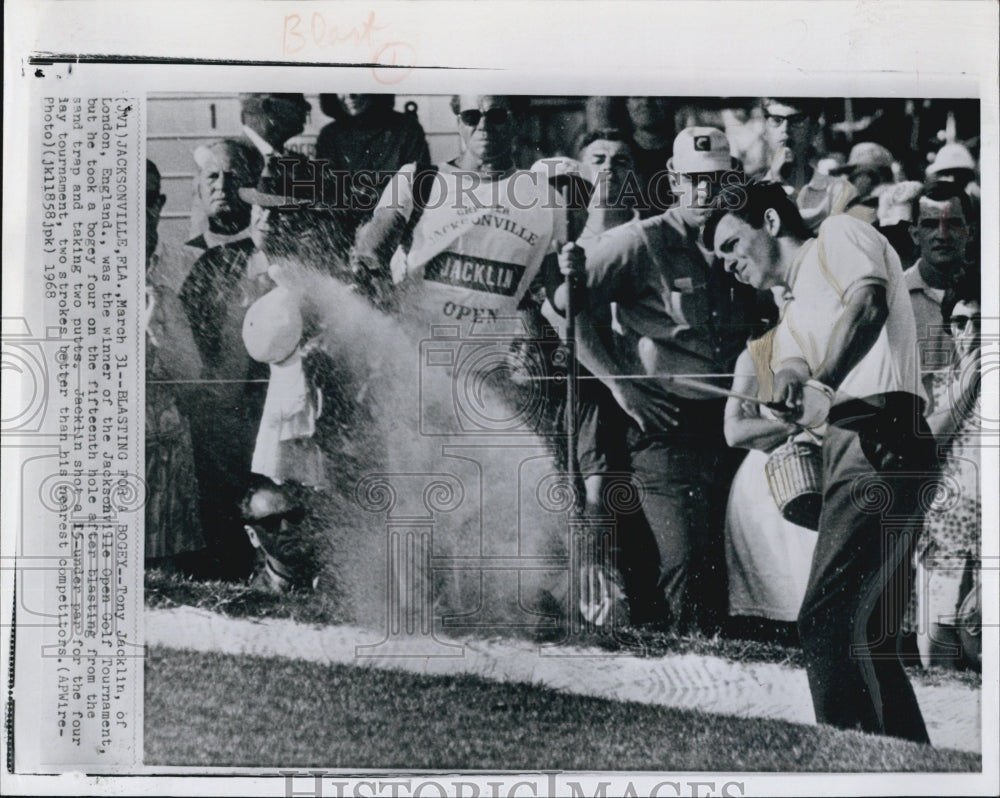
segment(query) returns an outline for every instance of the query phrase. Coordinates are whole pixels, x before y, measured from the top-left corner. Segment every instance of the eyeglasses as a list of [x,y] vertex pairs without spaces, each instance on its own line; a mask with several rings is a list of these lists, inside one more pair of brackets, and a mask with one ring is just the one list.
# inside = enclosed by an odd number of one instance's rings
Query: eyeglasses
[[966,316],[964,315],[953,315],[949,321],[950,326],[957,330],[965,330],[971,321],[976,327],[979,327],[981,323],[981,315]]
[[300,524],[305,518],[306,512],[304,507],[296,507],[284,512],[270,515],[259,518],[247,519],[244,522],[245,525],[262,530],[266,533],[272,535],[279,531],[283,520],[287,520],[290,524],[295,525]]
[[488,125],[501,125],[506,123],[511,115],[509,110],[504,108],[491,108],[484,112],[479,110],[465,110],[460,112],[459,117],[462,123],[467,126],[474,128],[478,126],[484,116]]
[[787,122],[789,126],[801,126],[807,123],[809,119],[808,113],[801,112],[785,115],[772,114],[765,111],[765,118],[770,126],[776,128],[780,127]]

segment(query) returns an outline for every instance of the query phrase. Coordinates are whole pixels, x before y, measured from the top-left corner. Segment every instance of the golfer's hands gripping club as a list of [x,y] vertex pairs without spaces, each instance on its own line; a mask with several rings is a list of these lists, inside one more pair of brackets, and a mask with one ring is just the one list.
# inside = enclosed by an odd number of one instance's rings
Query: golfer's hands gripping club
[[781,371],[775,377],[775,393],[777,401],[768,405],[780,419],[788,423],[793,423],[808,429],[814,429],[826,423],[836,392],[828,386],[816,380],[805,378],[795,371]]

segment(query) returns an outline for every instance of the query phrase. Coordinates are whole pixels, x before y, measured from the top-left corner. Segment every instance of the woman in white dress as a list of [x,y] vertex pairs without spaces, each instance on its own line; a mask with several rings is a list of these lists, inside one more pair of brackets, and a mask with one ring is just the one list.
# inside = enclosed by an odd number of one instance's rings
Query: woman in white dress
[[[770,492],[764,469],[769,453],[795,433],[797,428],[776,419],[760,404],[729,398],[725,413],[725,436],[730,447],[750,449],[733,480],[728,501],[725,530],[730,616],[746,616],[781,622],[795,622],[807,584],[817,533],[784,520]],[[757,396],[758,382],[750,352],[745,350],[736,363],[733,391]]]

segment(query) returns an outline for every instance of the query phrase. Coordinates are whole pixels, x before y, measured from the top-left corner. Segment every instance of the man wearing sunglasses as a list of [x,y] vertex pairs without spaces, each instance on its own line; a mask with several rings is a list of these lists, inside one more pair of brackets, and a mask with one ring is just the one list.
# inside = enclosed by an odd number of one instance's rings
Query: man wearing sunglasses
[[823,220],[833,214],[843,212],[858,193],[846,177],[824,175],[815,170],[815,154],[814,143],[818,130],[817,121],[822,113],[821,101],[809,98],[764,98],[761,104],[765,123],[764,139],[770,153],[768,165],[756,178],[760,180],[780,182],[795,201],[804,220],[810,229],[816,230]]
[[971,236],[972,207],[970,198],[957,183],[941,182],[928,187],[913,202],[912,217],[915,221],[909,231],[920,257],[904,274],[915,316],[922,378],[925,386],[929,391],[934,372],[948,367],[951,360],[952,343],[941,318],[941,305],[946,290],[967,267],[966,248]]
[[431,325],[454,324],[465,334],[472,330],[492,331],[517,314],[518,307],[541,272],[543,261],[550,255],[553,267],[557,242],[566,241],[564,216],[544,175],[516,168],[514,153],[518,98],[493,95],[455,95],[451,102],[461,143],[460,155],[434,167],[410,163],[396,174],[384,191],[370,223],[359,231],[353,261],[386,283],[390,273],[403,318],[415,324],[418,335],[428,335]]
[[257,560],[252,582],[272,592],[282,592],[293,589],[313,589],[318,579],[319,567],[305,503],[299,489],[291,484],[278,485],[262,477],[260,482],[249,489],[240,506],[245,531],[256,553]]

